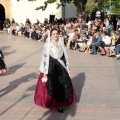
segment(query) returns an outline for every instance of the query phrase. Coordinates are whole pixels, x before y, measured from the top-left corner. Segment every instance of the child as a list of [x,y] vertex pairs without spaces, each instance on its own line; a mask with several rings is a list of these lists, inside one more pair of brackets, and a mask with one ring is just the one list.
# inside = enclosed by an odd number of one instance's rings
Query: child
[[2,50],[0,50],[0,74],[2,74],[8,71],[8,69],[5,64],[4,61],[4,56],[2,52]]

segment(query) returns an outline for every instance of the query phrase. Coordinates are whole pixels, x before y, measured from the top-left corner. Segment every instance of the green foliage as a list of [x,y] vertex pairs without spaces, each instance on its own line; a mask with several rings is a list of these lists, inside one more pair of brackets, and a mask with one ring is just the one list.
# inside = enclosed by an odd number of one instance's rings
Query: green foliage
[[[85,8],[86,12],[89,12],[90,14],[91,11],[96,10],[96,11],[99,10],[100,11],[106,9],[110,9],[111,13],[118,14],[120,14],[120,0],[87,0],[86,9]],[[97,5],[98,6],[95,5],[96,3]]]
[[114,3],[111,7],[110,12],[112,14],[120,15],[120,0],[118,0],[118,3],[114,5]]
[[120,15],[120,0],[96,0],[94,1],[99,2],[98,10],[103,10],[104,8],[109,9],[110,9],[110,13],[113,14]]
[[93,0],[87,0],[86,7],[85,6],[85,11],[89,11],[94,7],[95,3],[95,1]]
[[[120,0],[60,0],[60,4],[57,4],[57,8],[61,7],[59,6],[64,6],[64,3],[69,3],[73,2],[76,6],[77,8],[77,12],[80,13],[85,12],[90,13],[96,10],[104,10],[104,8],[108,9],[111,8],[111,13],[113,13],[120,14]],[[39,10],[40,9],[44,11],[47,7],[48,5],[54,3],[58,1],[56,0],[47,0],[43,3],[45,4],[42,6],[37,7],[36,10]],[[27,0],[30,1],[38,1],[36,0]],[[16,0],[19,1],[21,0]]]
[[35,9],[37,10],[42,9],[43,11],[47,8],[48,4],[51,4],[56,2],[56,0],[48,0],[44,2],[44,6],[40,6]]
[[[43,6],[40,6],[36,8],[36,10],[42,9],[44,11],[47,8],[48,4],[51,4],[57,2],[57,0],[47,0],[45,1]],[[61,3],[60,4],[57,4],[57,8],[59,8],[60,6],[64,6],[64,3],[69,3],[72,2],[72,0],[60,0]],[[30,1],[30,0],[27,1]],[[33,0],[36,1],[36,0]],[[31,1],[32,1],[32,0]]]
[[6,25],[7,24],[11,22],[9,18],[6,18],[5,21]]
[[110,8],[110,6],[113,6],[111,5],[116,6],[117,6],[120,1],[120,0],[94,0],[94,2],[98,2],[99,4],[98,3],[98,8],[99,10],[103,10],[105,8]]
[[[69,3],[73,2],[76,6],[79,4],[82,6],[84,6],[86,4],[87,0],[60,0],[61,3],[57,5],[57,8],[61,6],[64,6],[64,3]],[[47,0],[43,3],[45,4],[42,6],[37,7],[36,10],[42,9],[43,11],[47,8],[48,4],[51,4],[57,2],[57,0]],[[36,0],[27,0],[30,1],[38,1]],[[19,2],[21,0],[16,0]]]

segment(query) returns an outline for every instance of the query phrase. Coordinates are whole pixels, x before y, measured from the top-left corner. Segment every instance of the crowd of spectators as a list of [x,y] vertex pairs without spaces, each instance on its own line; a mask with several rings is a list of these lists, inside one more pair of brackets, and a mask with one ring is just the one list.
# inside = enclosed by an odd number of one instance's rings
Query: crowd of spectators
[[45,42],[51,29],[53,28],[57,28],[63,41],[65,46],[70,49],[73,50],[78,50],[81,52],[89,53],[92,55],[97,55],[99,51],[101,56],[115,57],[115,59],[119,59],[120,57],[120,18],[118,18],[117,22],[117,26],[114,26],[111,20],[107,17],[106,17],[103,22],[100,18],[95,18],[95,20],[90,20],[87,22],[83,19],[80,20],[76,18],[64,19],[55,19],[53,23],[50,23],[46,18],[44,22],[45,23],[40,23],[40,22],[37,18],[36,23],[32,24],[30,20],[28,19],[27,18],[25,24],[19,24],[14,21],[11,22],[13,23],[9,23],[6,25],[7,31],[7,33],[17,36],[21,37],[21,36],[26,38],[27,39],[32,39],[37,41],[41,41]]

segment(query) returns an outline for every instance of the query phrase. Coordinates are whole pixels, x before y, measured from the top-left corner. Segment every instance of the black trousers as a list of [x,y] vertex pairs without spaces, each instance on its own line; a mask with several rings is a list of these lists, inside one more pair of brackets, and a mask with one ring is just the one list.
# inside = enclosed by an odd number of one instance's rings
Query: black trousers
[[75,41],[71,41],[70,44],[70,48],[73,49],[75,45]]

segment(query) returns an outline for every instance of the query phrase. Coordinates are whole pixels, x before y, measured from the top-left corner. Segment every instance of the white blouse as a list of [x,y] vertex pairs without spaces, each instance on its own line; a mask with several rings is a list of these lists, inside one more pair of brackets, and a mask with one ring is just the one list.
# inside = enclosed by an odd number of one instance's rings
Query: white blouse
[[63,53],[63,49],[59,41],[58,40],[58,45],[56,46],[51,40],[50,51],[50,56],[53,57],[53,58],[58,60],[65,69],[66,69],[66,67],[63,61],[64,60],[59,59],[63,56],[64,51]]
[[[53,44],[51,40],[50,42],[50,37],[46,42],[44,46],[42,57],[42,58],[39,69],[42,73],[47,74],[48,74],[49,62],[49,60],[50,56],[59,61],[63,66],[64,68],[65,66],[66,70],[70,70],[69,62],[68,61],[68,57],[65,49],[64,46],[63,41],[62,43],[61,38],[58,42],[58,45],[57,46]],[[66,62],[65,60],[65,64],[64,64],[63,60],[60,59],[63,55],[64,54]],[[66,64],[66,66],[64,65]]]
[[104,43],[107,44],[109,45],[111,42],[111,38],[109,36],[105,36],[105,38],[104,36],[102,41],[106,42]]
[[55,59],[60,59],[63,55],[63,50],[61,45],[58,41],[58,43],[57,47],[51,40],[50,51],[50,56],[54,58]]

